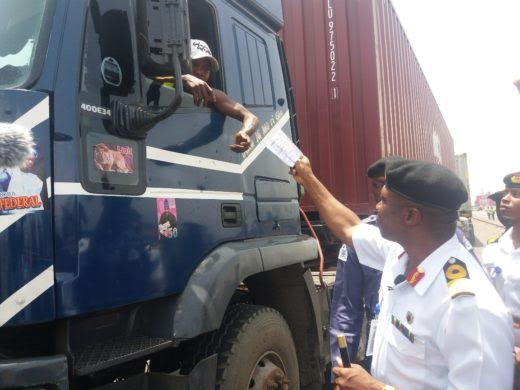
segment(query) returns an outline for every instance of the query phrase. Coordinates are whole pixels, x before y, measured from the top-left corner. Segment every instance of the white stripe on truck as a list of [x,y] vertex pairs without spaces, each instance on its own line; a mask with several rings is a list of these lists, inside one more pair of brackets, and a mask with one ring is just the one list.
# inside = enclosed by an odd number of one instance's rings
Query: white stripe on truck
[[49,118],[49,98],[47,97],[41,101],[20,117],[13,123],[24,127],[28,129],[32,129],[41,123]]
[[80,183],[66,182],[54,182],[54,195],[69,195],[92,196],[126,197],[149,198],[162,198],[167,197],[183,199],[198,199],[221,200],[243,200],[243,193],[238,192],[211,191],[174,188],[154,188],[150,187],[146,189],[145,193],[138,195],[106,194],[92,193],[85,190]]
[[5,301],[0,304],[0,327],[5,324],[17,314],[25,308],[46,291],[54,285],[54,271],[52,265],[10,296]]

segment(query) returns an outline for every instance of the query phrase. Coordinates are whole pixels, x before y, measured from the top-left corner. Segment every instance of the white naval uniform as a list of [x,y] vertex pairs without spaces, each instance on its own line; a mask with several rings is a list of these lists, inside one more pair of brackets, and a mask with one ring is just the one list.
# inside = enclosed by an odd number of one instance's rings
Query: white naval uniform
[[[497,290],[504,302],[511,315],[520,319],[520,248],[515,249],[513,245],[512,234],[512,227],[504,233],[504,234],[497,242],[486,246],[483,252],[483,260],[484,264],[490,271]],[[520,348],[520,329],[514,329],[515,339],[515,345]],[[497,273],[495,267],[499,267],[500,271]]]
[[[400,245],[382,238],[378,229],[368,225],[361,225],[356,228],[353,238],[354,247],[363,263],[374,268],[383,269],[380,296],[381,308],[375,338],[372,375],[379,380],[402,390],[425,389],[511,389],[513,381],[513,345],[512,324],[505,307],[480,265],[458,241],[455,235],[429,255],[420,265],[424,271],[424,276],[413,286],[406,280],[395,286],[394,281],[397,276],[404,274],[408,256]],[[462,282],[457,280],[458,286],[463,286],[462,293],[473,291],[475,295],[463,294],[452,298],[445,274],[444,267],[452,257],[465,263],[469,277]],[[401,329],[394,324],[399,321]]]

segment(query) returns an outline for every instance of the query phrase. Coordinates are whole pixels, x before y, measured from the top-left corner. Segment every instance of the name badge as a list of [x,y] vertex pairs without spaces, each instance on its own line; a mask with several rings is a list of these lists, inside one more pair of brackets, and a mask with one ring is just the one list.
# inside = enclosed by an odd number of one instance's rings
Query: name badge
[[347,261],[348,257],[348,250],[346,244],[343,244],[340,250],[338,255],[338,259],[342,261]]

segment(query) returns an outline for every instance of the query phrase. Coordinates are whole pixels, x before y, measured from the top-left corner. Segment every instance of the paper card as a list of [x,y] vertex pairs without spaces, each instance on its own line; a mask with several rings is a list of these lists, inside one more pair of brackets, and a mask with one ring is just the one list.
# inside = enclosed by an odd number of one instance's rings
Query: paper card
[[290,140],[284,132],[278,131],[267,143],[267,148],[270,150],[287,165],[290,167],[294,167],[295,163],[303,154],[299,148]]

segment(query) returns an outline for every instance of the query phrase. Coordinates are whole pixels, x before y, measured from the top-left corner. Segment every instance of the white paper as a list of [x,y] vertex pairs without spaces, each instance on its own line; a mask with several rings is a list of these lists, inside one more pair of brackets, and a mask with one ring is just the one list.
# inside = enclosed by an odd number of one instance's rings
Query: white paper
[[280,131],[271,138],[267,143],[267,148],[270,150],[287,165],[293,168],[296,162],[303,154],[299,148],[286,136],[286,134]]

